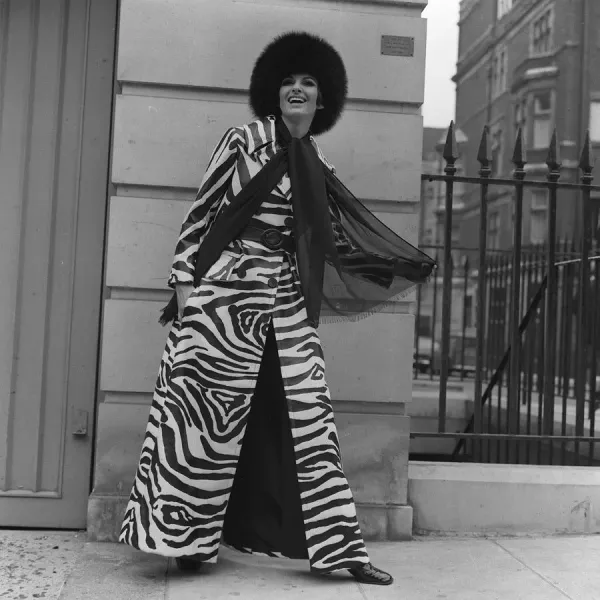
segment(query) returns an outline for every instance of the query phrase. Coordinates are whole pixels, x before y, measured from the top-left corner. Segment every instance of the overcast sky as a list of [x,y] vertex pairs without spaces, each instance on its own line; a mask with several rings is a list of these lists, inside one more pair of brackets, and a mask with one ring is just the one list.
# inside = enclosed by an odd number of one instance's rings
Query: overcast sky
[[450,79],[455,74],[458,42],[458,28],[459,8],[460,0],[429,0],[429,4],[423,13],[428,23],[426,68],[425,101],[423,107],[424,125],[431,127],[447,127],[454,117],[455,99],[455,85]]

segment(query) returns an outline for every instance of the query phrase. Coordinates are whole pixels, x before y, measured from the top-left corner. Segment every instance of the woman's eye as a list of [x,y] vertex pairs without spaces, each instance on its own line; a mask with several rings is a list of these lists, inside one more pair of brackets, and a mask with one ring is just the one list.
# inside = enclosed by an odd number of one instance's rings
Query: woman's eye
[[[301,82],[302,85],[310,86],[311,87],[315,87],[317,84],[315,80],[313,79],[303,79]],[[284,86],[290,86],[295,85],[296,81],[296,80],[290,77],[291,78],[286,78],[282,81],[281,85]]]

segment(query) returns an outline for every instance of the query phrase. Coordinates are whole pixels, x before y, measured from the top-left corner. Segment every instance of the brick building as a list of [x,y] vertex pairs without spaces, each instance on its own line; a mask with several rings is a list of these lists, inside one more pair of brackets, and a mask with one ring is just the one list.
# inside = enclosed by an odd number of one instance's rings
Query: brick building
[[[547,173],[545,161],[553,130],[557,127],[562,163],[562,181],[577,181],[579,152],[587,129],[591,130],[592,141],[600,146],[600,69],[592,67],[600,62],[600,3],[596,0],[461,0],[459,27],[459,53],[455,78],[457,86],[456,121],[469,140],[463,158],[466,174],[472,177],[478,173],[477,151],[484,126],[489,125],[494,177],[510,177],[513,167],[511,160],[518,127],[522,128],[527,156],[528,178],[543,179]],[[495,186],[491,189],[488,219],[488,248],[509,249],[513,242],[513,189]],[[522,239],[524,244],[541,244],[546,242],[547,234],[548,199],[546,190],[525,190]],[[464,209],[456,212],[462,246],[477,247],[479,222],[479,191],[474,185],[465,190]],[[580,227],[580,213],[578,195],[563,193],[558,201],[557,232],[558,237],[577,238]]]

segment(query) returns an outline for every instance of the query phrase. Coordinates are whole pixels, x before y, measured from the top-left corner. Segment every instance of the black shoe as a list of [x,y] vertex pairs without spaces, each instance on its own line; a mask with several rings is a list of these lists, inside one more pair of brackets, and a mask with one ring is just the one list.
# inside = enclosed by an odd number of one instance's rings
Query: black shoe
[[379,585],[389,585],[393,583],[393,577],[384,571],[375,567],[370,563],[369,563],[350,569],[349,571],[355,579],[361,583]]
[[198,572],[202,567],[203,563],[204,562],[192,556],[185,556],[181,557],[176,557],[176,564],[179,570],[183,572]]

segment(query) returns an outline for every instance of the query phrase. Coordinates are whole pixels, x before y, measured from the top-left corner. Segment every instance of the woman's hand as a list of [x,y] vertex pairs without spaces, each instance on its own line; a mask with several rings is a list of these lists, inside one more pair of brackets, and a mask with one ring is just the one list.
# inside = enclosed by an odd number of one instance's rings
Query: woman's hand
[[177,297],[178,315],[179,320],[181,320],[186,303],[194,288],[194,286],[190,284],[176,284],[175,288]]

